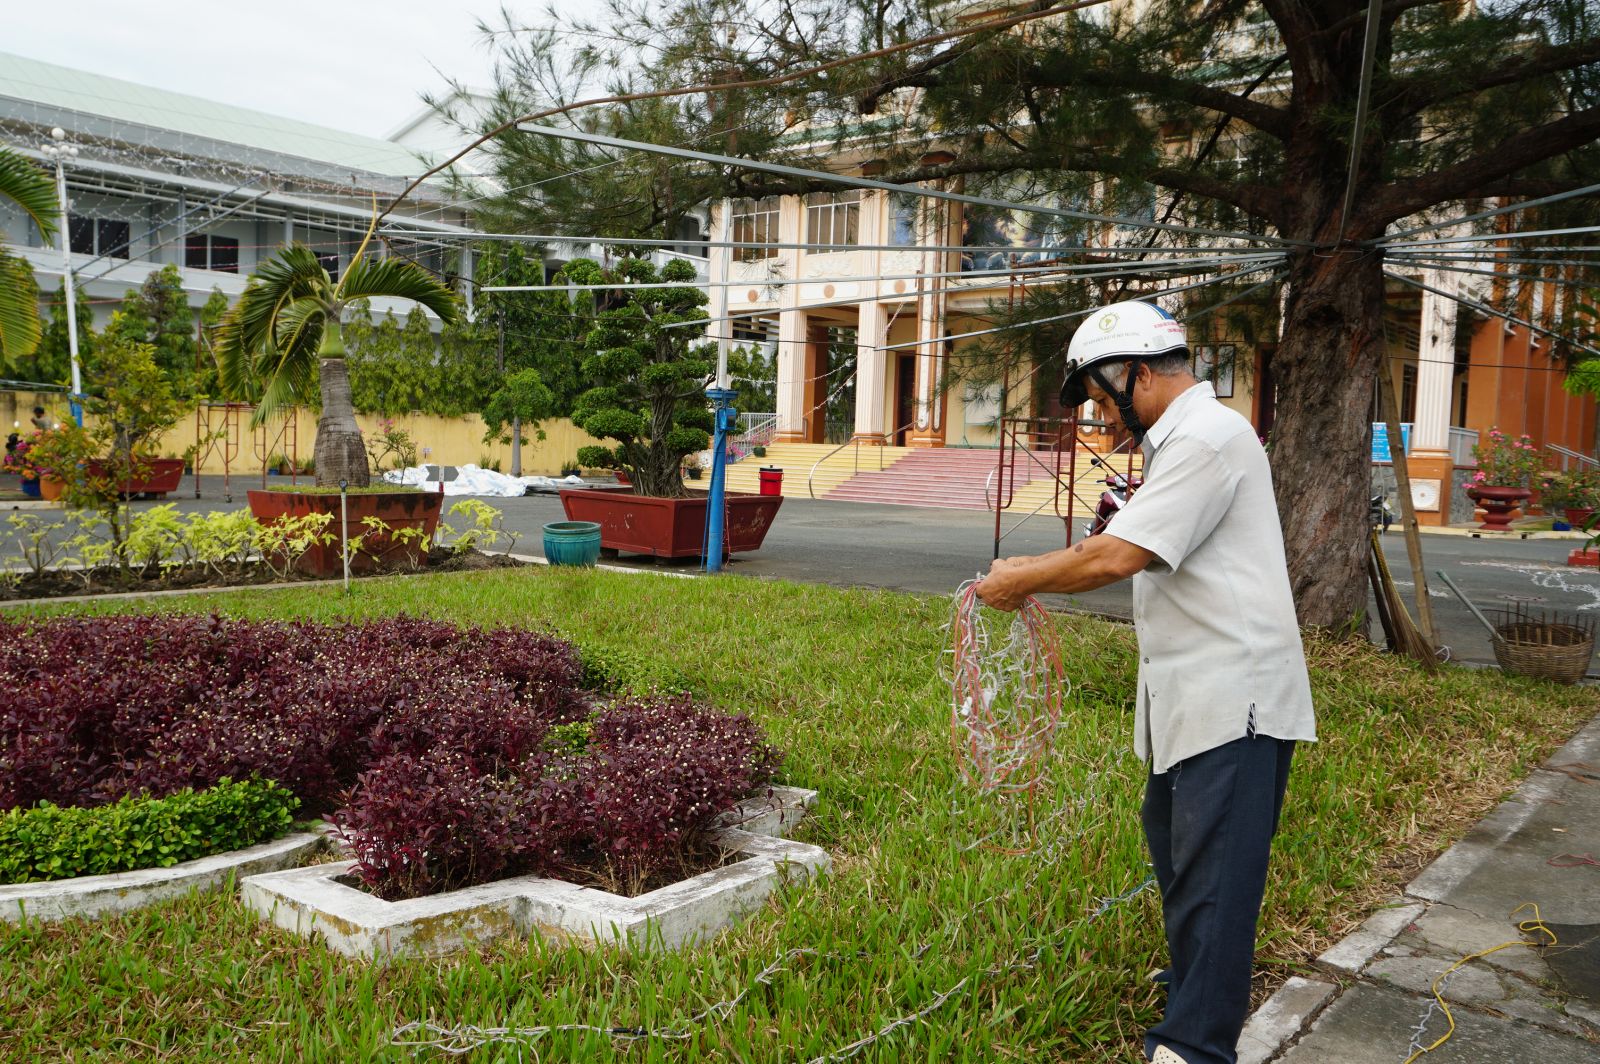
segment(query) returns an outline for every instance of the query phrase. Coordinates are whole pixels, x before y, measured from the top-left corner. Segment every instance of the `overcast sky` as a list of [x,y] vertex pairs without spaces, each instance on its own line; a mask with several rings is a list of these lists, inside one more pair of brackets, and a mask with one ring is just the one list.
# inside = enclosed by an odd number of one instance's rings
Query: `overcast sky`
[[[386,134],[423,108],[418,93],[443,88],[446,76],[478,87],[490,84],[491,60],[475,29],[477,18],[498,21],[499,0],[255,0],[53,0],[45,3],[6,3],[1,51],[373,136]],[[503,0],[508,8],[534,21],[547,3]],[[595,5],[596,0],[558,0],[557,7],[577,13]]]

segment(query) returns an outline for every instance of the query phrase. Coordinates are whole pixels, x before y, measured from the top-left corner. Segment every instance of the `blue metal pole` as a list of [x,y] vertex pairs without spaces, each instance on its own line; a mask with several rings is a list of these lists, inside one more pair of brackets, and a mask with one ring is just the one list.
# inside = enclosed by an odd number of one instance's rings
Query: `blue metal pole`
[[707,514],[705,566],[707,571],[712,573],[721,572],[723,561],[725,502],[726,446],[727,433],[737,413],[731,405],[737,394],[735,389],[708,388],[706,394],[714,406],[715,429],[712,448],[713,454],[710,486],[707,503]]

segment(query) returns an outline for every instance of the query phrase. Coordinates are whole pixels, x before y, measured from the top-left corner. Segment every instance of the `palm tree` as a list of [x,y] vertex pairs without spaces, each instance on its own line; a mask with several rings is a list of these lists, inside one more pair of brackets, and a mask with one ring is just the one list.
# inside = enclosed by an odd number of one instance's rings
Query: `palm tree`
[[[0,367],[9,367],[33,352],[40,339],[41,331],[38,313],[38,295],[31,271],[23,260],[0,251]],[[47,241],[56,231],[59,206],[54,186],[49,177],[24,157],[8,149],[0,148],[0,197],[14,201],[35,224]]]
[[421,267],[407,260],[370,260],[362,257],[372,237],[375,221],[350,265],[336,284],[309,248],[296,242],[257,268],[239,300],[217,327],[216,346],[223,387],[230,396],[258,395],[252,427],[259,425],[277,410],[310,397],[313,371],[319,374],[322,409],[315,448],[317,486],[337,486],[342,479],[352,486],[366,486],[370,479],[368,459],[353,407],[342,333],[342,314],[352,300],[377,296],[404,298],[420,303],[448,323],[457,319],[455,293]]

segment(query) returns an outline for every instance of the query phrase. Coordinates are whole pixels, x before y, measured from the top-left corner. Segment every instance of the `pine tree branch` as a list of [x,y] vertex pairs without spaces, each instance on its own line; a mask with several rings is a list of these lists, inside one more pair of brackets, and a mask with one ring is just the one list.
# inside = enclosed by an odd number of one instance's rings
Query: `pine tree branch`
[[1465,78],[1450,76],[1453,71],[1435,71],[1401,79],[1392,96],[1383,106],[1385,110],[1409,116],[1453,98],[1518,83],[1600,62],[1600,36],[1560,45],[1540,45]]
[[[1118,68],[1099,66],[1075,69],[1058,76],[1036,66],[1019,75],[1020,84],[1030,91],[1039,89],[1078,90],[1088,88],[1138,95],[1197,106],[1242,122],[1281,140],[1287,140],[1292,129],[1291,116],[1287,110],[1208,84],[1142,67],[1131,66]],[[935,74],[934,68],[925,63],[879,85],[860,97],[864,109],[870,100],[874,108],[878,97],[897,88],[936,88],[946,85],[945,79]],[[953,48],[945,55],[954,60],[957,49]],[[971,50],[972,42],[963,42],[962,50]]]
[[1204,83],[1146,68],[1115,69],[1097,67],[1071,72],[1071,76],[1057,81],[1036,70],[1033,85],[1064,89],[1087,87],[1143,95],[1150,98],[1193,105],[1237,120],[1280,140],[1288,140],[1292,130],[1291,114],[1288,110]]
[[[1399,15],[1414,8],[1435,5],[1448,4],[1453,7],[1457,6],[1456,0],[1390,0],[1383,5],[1381,18],[1384,24],[1392,25]],[[1365,5],[1353,13],[1332,23],[1318,32],[1321,36],[1331,36],[1364,24],[1367,14]]]
[[[1177,167],[1140,168],[1131,158],[1115,154],[1078,153],[1065,157],[1057,151],[1036,150],[1001,156],[992,155],[968,156],[946,164],[913,167],[882,178],[886,181],[908,185],[969,175],[995,175],[1043,170],[1089,173],[1148,182],[1167,189],[1221,201],[1281,227],[1282,194],[1276,187],[1229,181]],[[740,185],[737,195],[753,198],[834,190],[837,186],[830,183],[794,179]]]
[[[1391,182],[1366,198],[1366,207],[1356,212],[1362,228],[1371,227],[1371,231],[1381,232],[1385,225],[1436,204],[1485,195],[1493,183],[1508,180],[1519,170],[1583,146],[1600,137],[1600,106],[1596,106],[1511,136],[1487,150],[1444,169],[1410,179]],[[1578,178],[1560,185],[1565,189],[1580,187],[1584,182]]]
[[1182,168],[1159,168],[1140,175],[1146,180],[1161,187],[1230,204],[1251,215],[1270,222],[1281,230],[1283,226],[1283,196],[1278,188],[1252,183],[1228,181]]

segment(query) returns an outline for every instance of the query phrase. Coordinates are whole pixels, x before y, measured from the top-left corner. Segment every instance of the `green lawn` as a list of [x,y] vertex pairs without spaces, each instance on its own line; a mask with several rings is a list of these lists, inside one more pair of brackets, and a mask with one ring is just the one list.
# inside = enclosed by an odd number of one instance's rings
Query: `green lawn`
[[[359,582],[349,600],[327,587],[156,600],[150,608],[219,611],[236,617],[334,620],[413,612],[466,624],[549,626],[604,651],[680,664],[700,697],[753,714],[788,753],[785,781],[820,789],[822,803],[798,836],[832,852],[835,871],[814,886],[794,890],[715,942],[689,952],[635,956],[510,942],[454,962],[408,962],[375,969],[270,929],[221,892],[114,919],[0,929],[0,1056],[7,1060],[413,1060],[390,1036],[406,1021],[493,1027],[569,1024],[672,1029],[685,1037],[620,1040],[586,1031],[547,1033],[522,1054],[507,1044],[482,1049],[465,1060],[808,1061],[843,1049],[902,1016],[930,1010],[862,1051],[857,1059],[1131,1061],[1156,1002],[1143,976],[1163,961],[1156,895],[1149,889],[1116,903],[1148,876],[1136,817],[1143,772],[1129,751],[1134,664],[1132,629],[1078,617],[1060,620],[1068,674],[1075,682],[1054,794],[1040,804],[1040,846],[1028,854],[1006,852],[1018,814],[961,788],[948,738],[948,688],[939,674],[947,600],[732,578],[696,581],[543,568]],[[1310,647],[1323,743],[1302,749],[1290,787],[1262,928],[1263,990],[1306,963],[1465,828],[1598,708],[1592,692],[1454,668],[1433,677],[1361,646],[1317,642]],[[701,1021],[697,1013],[743,993],[737,1004]],[[396,662],[425,679],[426,661]]]

